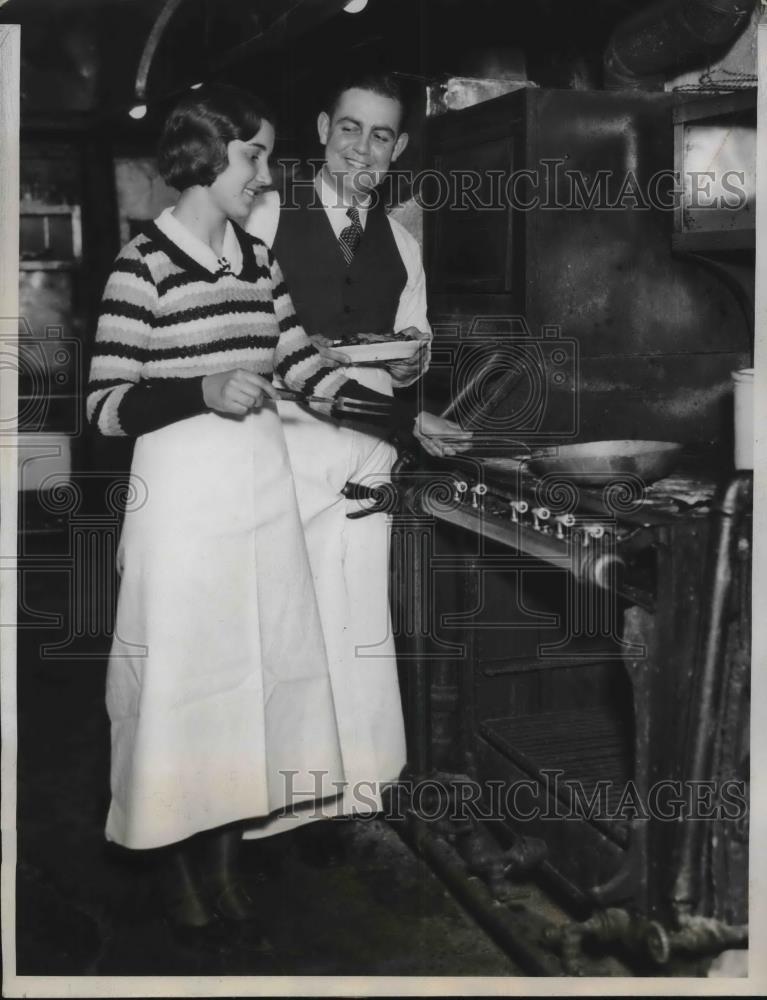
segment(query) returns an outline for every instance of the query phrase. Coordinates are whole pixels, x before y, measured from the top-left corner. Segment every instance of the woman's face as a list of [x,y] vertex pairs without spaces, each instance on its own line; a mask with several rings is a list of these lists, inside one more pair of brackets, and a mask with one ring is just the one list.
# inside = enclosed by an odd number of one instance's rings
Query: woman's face
[[238,221],[246,219],[252,209],[254,200],[263,188],[271,184],[269,161],[274,145],[275,135],[273,126],[264,119],[259,130],[250,140],[234,140],[227,145],[228,165],[215,179],[209,190],[215,204],[227,217]]

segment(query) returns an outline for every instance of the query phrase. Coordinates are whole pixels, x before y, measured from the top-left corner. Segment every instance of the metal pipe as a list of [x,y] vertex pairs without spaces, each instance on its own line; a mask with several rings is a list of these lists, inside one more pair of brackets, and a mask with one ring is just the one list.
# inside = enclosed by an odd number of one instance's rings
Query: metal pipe
[[480,878],[469,878],[465,867],[452,847],[441,837],[435,834],[426,822],[411,814],[410,829],[416,848],[484,929],[514,958],[533,975],[562,976],[562,966],[558,959],[550,953],[545,944],[545,935],[554,925],[520,903],[509,906],[500,905],[486,884]]
[[754,10],[754,0],[664,0],[634,14],[619,25],[609,40],[604,56],[604,84],[606,89],[662,89],[662,81],[675,73],[703,64],[732,44],[745,28]]
[[670,954],[714,955],[731,948],[746,948],[749,940],[748,925],[729,925],[715,919],[701,916],[686,916],[681,919],[679,929],[671,933],[669,940]]
[[[210,59],[204,70],[209,73],[216,73],[249,54],[270,46],[275,47],[283,42],[288,33],[297,34],[302,30],[313,28],[324,20],[340,12],[346,0],[292,0],[263,30]],[[179,8],[187,0],[166,0],[151,29],[140,58],[134,89],[137,100],[146,100],[149,74],[158,48],[171,20]]]
[[547,931],[545,941],[561,953],[565,974],[580,975],[584,973],[582,943],[588,939],[608,950],[616,945],[645,963],[649,960],[655,966],[665,966],[673,958],[714,956],[729,948],[745,948],[748,943],[748,928],[744,925],[731,926],[711,918],[695,917],[683,918],[678,927],[671,929],[658,922],[620,908],[609,908],[599,911],[586,921],[558,926]]
[[[732,576],[732,551],[738,520],[751,493],[752,477],[750,473],[740,473],[730,482],[721,500],[714,508],[716,519],[705,594],[709,599],[702,602],[700,621],[705,624],[705,631],[699,641],[696,660],[700,665],[697,684],[690,704],[695,708],[696,720],[687,758],[690,762],[688,781],[701,781],[706,779],[714,737],[715,701],[718,679],[720,675],[725,641],[725,620]],[[688,913],[698,900],[700,887],[696,875],[696,864],[702,853],[699,847],[703,824],[689,819],[683,829],[679,854],[679,865],[672,893],[672,903],[678,916]]]
[[185,0],[166,0],[151,29],[140,58],[134,89],[137,100],[145,100],[147,93],[148,76],[158,47],[168,25],[177,10]]

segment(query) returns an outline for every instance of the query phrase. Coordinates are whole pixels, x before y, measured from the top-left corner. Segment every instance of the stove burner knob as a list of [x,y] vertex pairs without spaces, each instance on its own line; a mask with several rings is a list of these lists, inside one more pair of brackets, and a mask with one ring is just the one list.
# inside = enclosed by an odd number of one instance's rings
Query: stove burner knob
[[529,508],[529,506],[527,502],[523,500],[517,501],[512,500],[510,504],[512,511],[512,523],[518,523],[519,519],[518,515],[526,513]]
[[550,518],[551,514],[550,510],[544,507],[541,507],[532,509],[532,513],[534,520],[534,530],[541,531],[540,521],[546,521]]
[[575,523],[575,517],[571,514],[566,514],[555,516],[557,523],[557,532],[556,537],[561,540],[564,539],[564,535],[563,528],[572,528]]
[[598,539],[604,536],[605,532],[604,526],[600,525],[584,525],[583,530],[582,543],[584,547],[588,546],[591,538]]
[[473,487],[472,488],[472,506],[475,510],[480,508],[479,498],[487,494],[487,485],[480,483]]
[[464,481],[455,481],[454,486],[455,493],[454,494],[454,500],[457,504],[461,502],[464,494],[468,491],[468,483]]

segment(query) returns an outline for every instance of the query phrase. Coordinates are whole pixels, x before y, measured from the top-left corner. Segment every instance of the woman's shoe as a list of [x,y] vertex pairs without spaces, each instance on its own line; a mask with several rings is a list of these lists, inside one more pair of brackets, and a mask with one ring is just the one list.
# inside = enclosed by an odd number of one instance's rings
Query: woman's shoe
[[239,934],[240,938],[247,941],[247,947],[268,954],[273,952],[273,946],[268,937],[257,906],[241,882],[237,862],[240,848],[241,832],[239,828],[229,828],[207,836],[203,850],[204,862],[203,877],[208,899],[213,910],[224,926]]
[[238,867],[238,861],[241,838],[241,831],[239,827],[229,827],[207,833],[201,841],[200,850],[200,866],[202,883],[207,899],[215,914],[224,921],[240,923],[245,922],[255,922],[258,917],[257,907],[241,883]]
[[234,943],[234,936],[231,928],[215,915],[206,925],[194,926],[176,922],[170,914],[166,914],[166,920],[175,942],[183,947],[196,952],[219,953],[225,950]]
[[228,939],[229,935],[214,909],[209,906],[194,872],[185,848],[177,846],[163,854],[159,880],[163,914],[176,940],[185,945],[197,948],[218,948]]
[[245,922],[256,922],[259,915],[255,903],[241,884],[232,882],[224,887],[212,898],[211,902],[216,914],[224,921]]

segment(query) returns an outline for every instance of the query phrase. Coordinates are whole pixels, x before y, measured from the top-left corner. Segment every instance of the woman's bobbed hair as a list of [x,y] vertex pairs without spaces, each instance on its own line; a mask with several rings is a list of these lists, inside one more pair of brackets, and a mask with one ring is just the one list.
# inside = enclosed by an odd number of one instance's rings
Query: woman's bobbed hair
[[209,186],[228,165],[228,144],[235,140],[248,141],[259,131],[264,120],[274,123],[274,119],[266,104],[247,92],[228,85],[209,85],[186,96],[170,114],[165,124],[158,146],[158,168],[165,182],[181,191],[195,185]]

